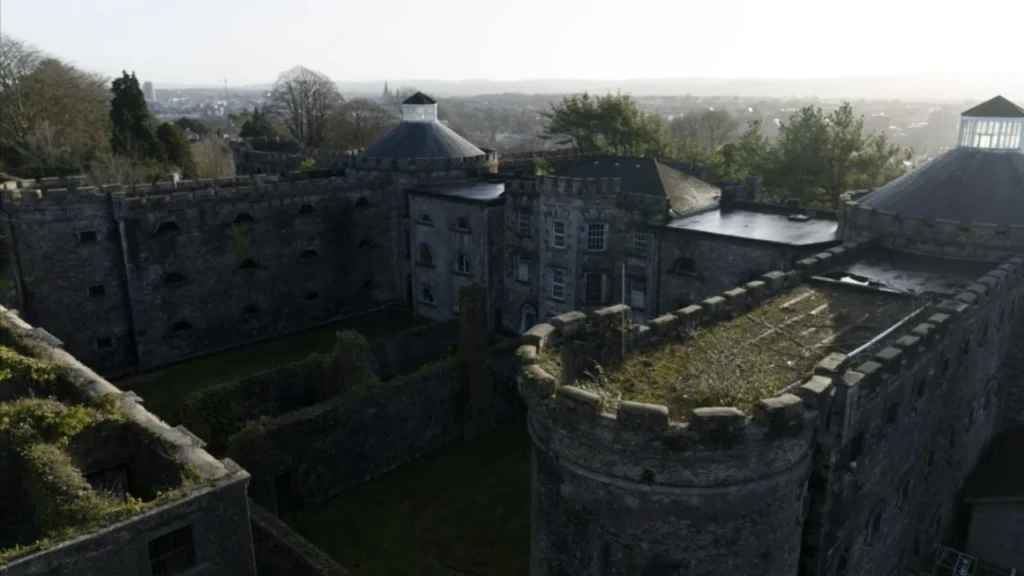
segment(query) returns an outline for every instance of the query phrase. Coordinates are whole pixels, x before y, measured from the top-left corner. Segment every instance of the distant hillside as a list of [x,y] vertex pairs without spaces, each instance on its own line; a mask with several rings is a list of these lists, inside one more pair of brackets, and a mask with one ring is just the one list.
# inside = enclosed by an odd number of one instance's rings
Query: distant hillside
[[[678,96],[688,94],[699,96],[737,96],[742,97],[852,99],[893,99],[953,101],[980,100],[999,94],[1019,102],[1024,102],[1024,78],[1013,79],[1005,78],[1000,82],[979,80],[969,76],[909,75],[892,77],[868,77],[800,79],[713,79],[705,78],[602,80],[542,79],[513,81],[497,81],[478,79],[455,81],[387,79],[392,88],[415,87],[440,96],[461,96],[502,93],[524,93],[529,94],[622,91],[637,95]],[[377,95],[381,92],[384,81],[338,81],[339,87],[344,93]],[[271,83],[233,88],[249,90],[267,90]],[[187,88],[183,86],[165,85],[164,89]]]

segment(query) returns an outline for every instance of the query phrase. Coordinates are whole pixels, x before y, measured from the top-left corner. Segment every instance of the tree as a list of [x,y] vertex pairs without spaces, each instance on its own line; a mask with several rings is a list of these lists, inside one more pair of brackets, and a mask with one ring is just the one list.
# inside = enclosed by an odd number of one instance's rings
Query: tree
[[664,123],[659,116],[640,111],[633,99],[629,95],[609,94],[595,98],[586,93],[566,97],[542,114],[545,121],[542,138],[553,140],[562,145],[569,145],[577,151],[587,154],[608,154],[638,156],[669,156],[672,150],[665,137]]
[[280,75],[270,95],[271,108],[294,139],[310,147],[320,147],[327,141],[332,118],[344,102],[335,83],[324,74],[301,67],[296,67]]
[[24,177],[56,176],[81,171],[86,164],[106,149],[108,129],[107,109],[109,98],[104,87],[106,81],[100,76],[84,72],[62,61],[48,57],[36,49],[0,33],[0,152],[5,168]]
[[189,130],[201,137],[206,136],[209,130],[206,125],[201,121],[197,119],[185,117],[183,117],[174,122],[178,126],[184,131]]
[[195,161],[196,171],[196,178],[202,178],[235,177],[236,171],[233,152],[224,139],[213,135],[210,135],[191,145],[193,157]]
[[808,106],[800,109],[781,125],[777,144],[777,162],[772,175],[772,181],[787,190],[790,195],[803,199],[809,203],[814,200],[815,191],[822,188],[827,171],[826,154],[829,147],[829,131],[825,116],[821,109],[813,106]]
[[153,127],[155,121],[147,105],[139,83],[134,73],[123,72],[122,77],[114,80],[111,87],[113,95],[110,111],[110,116],[112,127],[111,147],[114,153],[138,160],[153,159],[161,160],[162,152]]
[[684,159],[712,164],[725,145],[735,139],[740,123],[726,110],[704,110],[673,119],[669,124],[668,129],[669,136],[680,154]]
[[157,128],[156,135],[163,153],[162,157],[168,162],[178,167],[185,178],[194,178],[196,174],[196,166],[192,154],[191,147],[183,130],[176,124],[164,122]]
[[364,99],[355,99],[342,105],[336,118],[336,136],[334,146],[343,149],[355,149],[364,148],[376,140],[390,129],[395,121],[394,115],[388,110],[371,101]]
[[271,121],[267,112],[260,108],[256,108],[247,117],[242,125],[239,136],[243,138],[274,138],[278,137],[278,133]]
[[760,121],[754,121],[748,124],[747,130],[742,134],[737,142],[725,144],[721,150],[721,159],[719,164],[712,167],[717,177],[723,180],[739,180],[751,175],[763,175],[770,171],[773,165],[773,159],[774,150],[771,142],[762,130]]

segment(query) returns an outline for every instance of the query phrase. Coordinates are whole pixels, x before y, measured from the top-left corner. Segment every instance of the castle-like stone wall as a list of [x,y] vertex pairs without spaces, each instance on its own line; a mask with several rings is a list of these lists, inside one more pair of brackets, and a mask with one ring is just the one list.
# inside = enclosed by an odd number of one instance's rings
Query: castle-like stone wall
[[167,183],[152,188],[125,190],[120,187],[57,189],[31,183],[22,189],[4,190],[3,209],[10,217],[4,222],[16,268],[21,305],[29,319],[46,326],[86,363],[111,376],[139,368],[147,368],[329,322],[340,315],[402,298],[397,265],[402,193],[380,181],[380,177],[367,179],[343,178],[284,180],[268,178]]

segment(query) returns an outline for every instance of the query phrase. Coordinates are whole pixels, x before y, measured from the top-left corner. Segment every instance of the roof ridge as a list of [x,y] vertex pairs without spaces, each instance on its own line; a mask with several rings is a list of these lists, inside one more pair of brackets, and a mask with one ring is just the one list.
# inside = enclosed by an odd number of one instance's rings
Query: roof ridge
[[1024,118],[1024,108],[1018,105],[1001,95],[998,95],[990,99],[969,109],[961,114],[961,116],[968,117],[997,118]]

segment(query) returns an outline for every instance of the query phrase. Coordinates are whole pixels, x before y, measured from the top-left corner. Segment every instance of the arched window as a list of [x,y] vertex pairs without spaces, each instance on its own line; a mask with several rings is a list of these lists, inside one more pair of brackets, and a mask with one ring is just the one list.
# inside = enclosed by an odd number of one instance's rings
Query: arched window
[[535,325],[537,324],[537,310],[534,305],[527,303],[522,306],[520,312],[520,320],[519,324],[520,328],[520,333],[524,333]]

